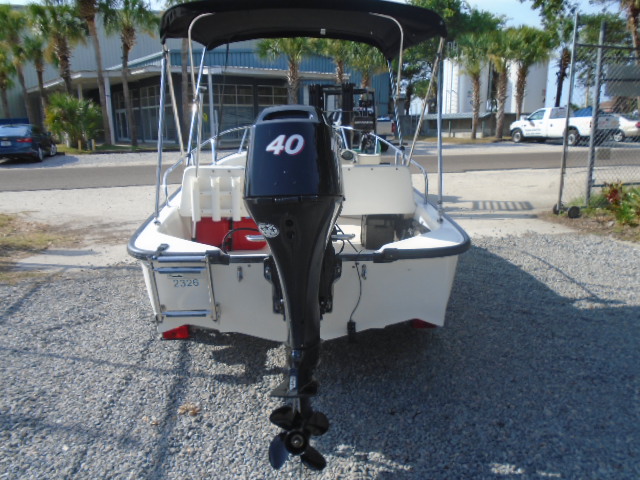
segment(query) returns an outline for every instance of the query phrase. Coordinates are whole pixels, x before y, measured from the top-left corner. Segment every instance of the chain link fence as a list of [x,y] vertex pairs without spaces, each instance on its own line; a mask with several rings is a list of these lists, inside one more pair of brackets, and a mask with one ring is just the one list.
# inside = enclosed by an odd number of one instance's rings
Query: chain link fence
[[568,104],[572,107],[567,122],[567,131],[563,146],[562,178],[557,207],[568,209],[573,206],[582,207],[588,206],[593,198],[605,185],[620,182],[626,185],[640,185],[640,118],[638,112],[640,105],[640,60],[632,48],[603,44],[604,30],[603,26],[599,45],[581,44],[574,41],[573,48]]

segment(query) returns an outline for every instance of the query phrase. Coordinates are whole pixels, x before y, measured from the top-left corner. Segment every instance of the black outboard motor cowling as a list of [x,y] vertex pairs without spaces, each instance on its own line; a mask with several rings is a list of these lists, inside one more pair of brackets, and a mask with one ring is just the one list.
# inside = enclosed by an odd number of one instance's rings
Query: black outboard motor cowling
[[332,147],[332,131],[320,111],[313,107],[291,105],[265,109],[256,120],[248,153],[245,177],[245,202],[248,210],[268,242],[277,270],[284,301],[285,315],[288,324],[289,378],[275,391],[273,395],[294,399],[293,407],[285,406],[273,412],[271,421],[286,430],[275,438],[270,449],[271,464],[279,469],[290,454],[301,455],[303,462],[312,468],[323,469],[324,458],[309,445],[309,436],[322,434],[329,426],[324,414],[311,411],[308,398],[316,393],[317,387],[313,374],[319,359],[321,311],[319,301],[319,292],[325,251],[343,200],[340,163]]

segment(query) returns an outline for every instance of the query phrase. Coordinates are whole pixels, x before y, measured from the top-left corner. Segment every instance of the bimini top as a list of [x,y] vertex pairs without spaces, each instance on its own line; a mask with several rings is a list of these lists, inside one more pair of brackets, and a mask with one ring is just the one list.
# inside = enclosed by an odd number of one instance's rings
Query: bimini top
[[211,14],[198,19],[192,27],[192,39],[211,49],[227,43],[260,38],[309,37],[342,39],[365,43],[375,46],[389,59],[398,56],[401,44],[400,25],[404,36],[402,44],[405,49],[436,36],[446,36],[446,27],[441,17],[431,10],[395,2],[376,0],[202,0],[176,5],[166,11],[162,17],[160,35],[163,43],[169,38],[188,38],[190,24],[197,17],[204,14]]

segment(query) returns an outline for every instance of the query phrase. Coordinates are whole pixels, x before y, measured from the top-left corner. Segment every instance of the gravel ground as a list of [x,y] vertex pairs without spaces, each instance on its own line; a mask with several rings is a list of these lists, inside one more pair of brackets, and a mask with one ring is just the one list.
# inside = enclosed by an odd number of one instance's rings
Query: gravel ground
[[[281,345],[244,336],[199,333],[189,341],[160,341],[155,331],[139,270],[127,266],[98,269],[0,288],[0,416],[0,479],[224,479],[245,478],[442,479],[485,478],[640,479],[640,295],[640,247],[600,237],[574,234],[475,239],[475,246],[461,258],[444,329],[413,331],[405,325],[360,334],[358,343],[352,346],[342,339],[325,343],[318,375],[322,389],[313,404],[333,422],[328,433],[313,443],[329,460],[323,474],[301,473],[295,461],[276,474],[268,465],[267,448],[277,429],[268,423],[268,412],[281,404],[267,396],[280,380],[285,358]],[[201,408],[195,416],[179,413],[189,402]]]

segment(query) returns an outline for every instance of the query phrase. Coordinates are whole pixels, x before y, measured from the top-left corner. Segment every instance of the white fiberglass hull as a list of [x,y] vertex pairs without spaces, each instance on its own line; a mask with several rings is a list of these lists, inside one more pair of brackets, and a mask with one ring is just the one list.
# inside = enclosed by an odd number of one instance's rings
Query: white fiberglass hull
[[[281,342],[287,338],[286,325],[282,314],[274,311],[274,287],[265,274],[265,261],[269,255],[268,247],[255,251],[238,251],[226,253],[217,248],[183,238],[168,232],[188,230],[188,223],[180,215],[181,191],[160,212],[157,223],[152,218],[136,233],[128,247],[132,255],[140,259],[147,288],[159,331],[164,332],[186,324],[225,332],[236,332]],[[425,197],[415,192],[415,217],[421,224],[431,226],[431,230],[413,237],[390,243],[375,251],[363,249],[361,245],[347,245],[338,256],[342,261],[341,274],[333,285],[333,303],[331,311],[323,314],[320,335],[326,340],[347,335],[347,323],[354,320],[357,331],[382,327],[417,318],[442,327],[456,268],[458,255],[469,248],[469,237],[445,215],[442,222],[434,222],[437,213],[432,205],[419,201]],[[340,217],[337,222],[355,223],[352,219]],[[346,225],[343,231],[358,230],[356,226]],[[341,242],[333,242],[337,252],[341,247]]]

